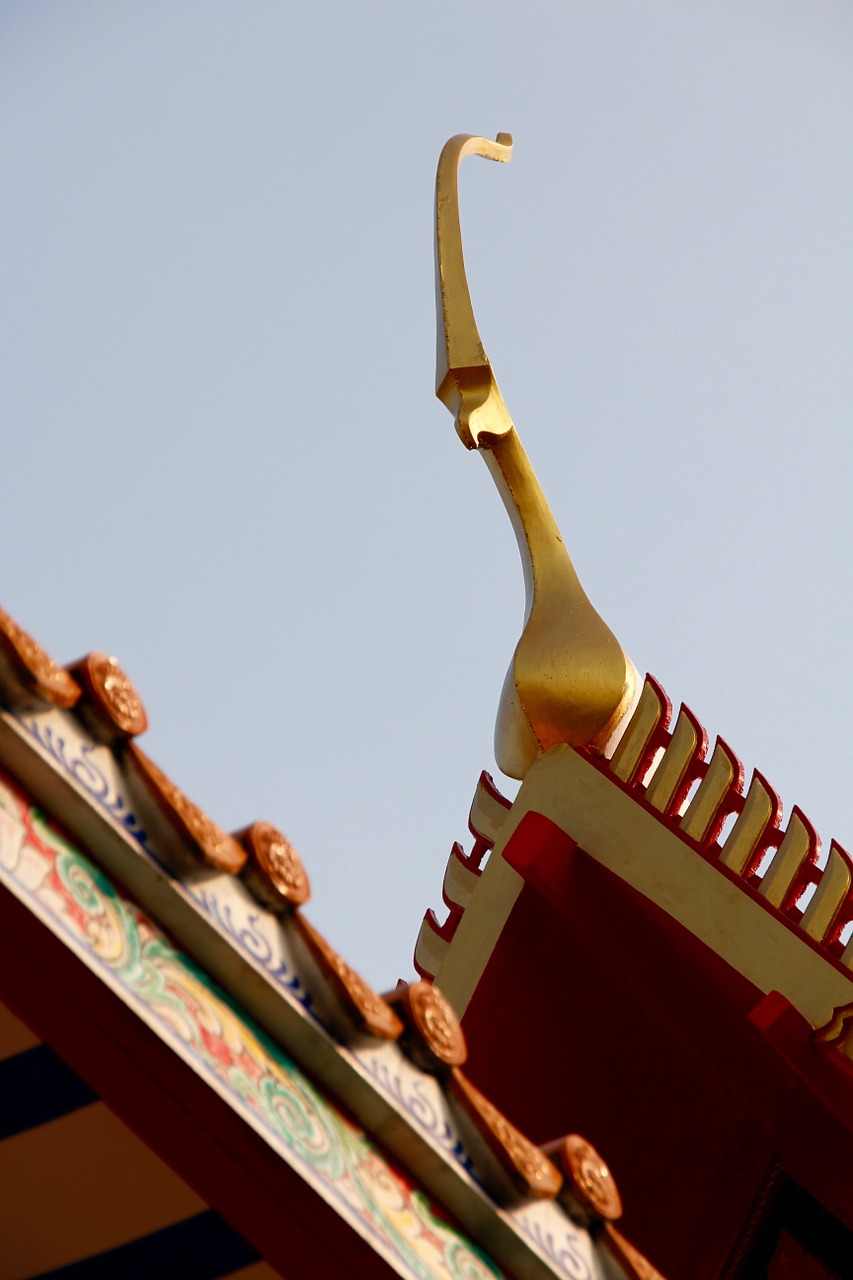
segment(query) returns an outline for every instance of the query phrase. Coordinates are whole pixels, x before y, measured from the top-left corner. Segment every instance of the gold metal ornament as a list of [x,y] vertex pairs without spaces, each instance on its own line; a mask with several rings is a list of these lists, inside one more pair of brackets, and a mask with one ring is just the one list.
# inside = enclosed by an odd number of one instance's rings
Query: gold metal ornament
[[455,417],[457,432],[467,448],[480,450],[505,504],[517,538],[523,566],[526,592],[525,622],[503,687],[496,724],[495,748],[498,765],[509,777],[522,778],[540,753],[559,743],[602,751],[633,701],[636,670],[585,594],[541,488],[512,423],[476,325],[464,266],[458,196],[458,167],[464,156],[473,155],[504,162],[511,158],[512,138],[498,133],[496,141],[463,134],[448,140],[440,156],[436,179],[437,370],[436,394]]

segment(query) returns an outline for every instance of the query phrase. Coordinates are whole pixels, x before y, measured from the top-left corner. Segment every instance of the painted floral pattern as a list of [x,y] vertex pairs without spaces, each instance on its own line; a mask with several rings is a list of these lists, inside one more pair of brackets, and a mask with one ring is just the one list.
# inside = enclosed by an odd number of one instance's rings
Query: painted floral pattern
[[134,903],[122,897],[100,870],[58,833],[12,782],[0,774],[0,877],[66,940],[220,1094],[404,1275],[424,1280],[484,1280],[504,1274],[440,1214],[439,1210],[330,1100],[321,1094],[285,1053],[249,1021],[188,957],[179,952]]

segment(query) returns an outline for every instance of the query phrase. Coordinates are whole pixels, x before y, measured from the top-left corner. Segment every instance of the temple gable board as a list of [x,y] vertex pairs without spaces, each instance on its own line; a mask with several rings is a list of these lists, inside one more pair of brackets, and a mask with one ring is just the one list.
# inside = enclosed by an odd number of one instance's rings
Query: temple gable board
[[[0,1151],[0,1278],[179,1275],[186,1280],[275,1277],[566,1280],[834,1280],[853,1275],[853,864],[836,841],[823,852],[812,823],[796,806],[783,822],[781,801],[759,772],[748,778],[736,754],[648,675],[642,676],[588,598],[503,399],[476,325],[462,249],[457,169],[467,155],[507,162],[513,140],[503,133],[495,141],[459,134],[442,151],[436,179],[437,395],[451,412],[462,443],[485,460],[518,537],[526,595],[524,621],[499,700],[494,750],[499,769],[522,784],[512,802],[485,770],[475,785],[466,840],[453,845],[443,873],[441,911],[427,910],[415,947],[412,980],[375,992],[315,923],[307,868],[283,831],[264,819],[227,833],[139,745],[149,722],[139,693],[116,659],[99,652],[59,665],[19,623],[0,610],[0,1064],[6,1102]],[[56,1208],[45,1231],[44,1198]]]

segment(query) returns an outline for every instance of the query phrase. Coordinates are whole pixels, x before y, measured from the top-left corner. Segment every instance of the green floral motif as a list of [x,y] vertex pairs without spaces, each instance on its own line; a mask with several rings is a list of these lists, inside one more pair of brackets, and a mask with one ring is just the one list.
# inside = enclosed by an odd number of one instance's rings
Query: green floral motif
[[132,1003],[154,1015],[161,1037],[180,1049],[201,1076],[226,1088],[235,1110],[251,1116],[265,1130],[274,1146],[349,1220],[406,1274],[425,1280],[485,1280],[503,1275],[377,1148],[365,1132],[353,1124],[308,1079],[293,1061],[239,1010],[188,957],[179,952],[135,904],[120,895],[101,871],[54,829],[13,783],[0,777],[0,806],[24,826],[24,841],[14,864],[0,863],[0,875],[11,876],[53,920],[55,926],[82,947],[92,968],[107,970]]

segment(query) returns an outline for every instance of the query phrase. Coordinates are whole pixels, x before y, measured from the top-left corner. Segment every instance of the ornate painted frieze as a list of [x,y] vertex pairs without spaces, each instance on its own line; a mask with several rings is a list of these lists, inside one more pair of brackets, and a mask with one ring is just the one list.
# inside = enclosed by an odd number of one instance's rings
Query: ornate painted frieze
[[[14,782],[0,774],[0,880],[18,897],[170,1045],[245,1120],[405,1276],[475,1280],[504,1275],[502,1269],[444,1217],[438,1205],[314,1084],[282,1048],[263,1033],[191,958],[181,953],[136,903],[116,890],[108,877],[55,828]],[[341,1057],[353,1063],[378,1092],[469,1184],[480,1185],[476,1161],[451,1114],[439,1082],[408,1061],[394,1044],[377,1042],[355,1048],[338,1047]],[[545,1274],[538,1267],[569,1280],[602,1280],[604,1273],[589,1237],[553,1202],[491,1210],[539,1260],[530,1274]],[[296,974],[266,953],[258,922],[240,946],[257,953],[291,996],[305,993]],[[233,914],[214,897],[206,904],[230,937],[245,932]]]
[[367,1135],[318,1090],[283,1051],[249,1022],[222,991],[216,989],[203,972],[173,946],[136,905],[117,893],[103,873],[63,838],[8,780],[0,782],[0,878],[155,1030],[166,1043],[220,1094],[366,1238],[406,1276],[485,1280],[505,1274],[456,1229],[402,1171],[394,1166]]

